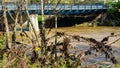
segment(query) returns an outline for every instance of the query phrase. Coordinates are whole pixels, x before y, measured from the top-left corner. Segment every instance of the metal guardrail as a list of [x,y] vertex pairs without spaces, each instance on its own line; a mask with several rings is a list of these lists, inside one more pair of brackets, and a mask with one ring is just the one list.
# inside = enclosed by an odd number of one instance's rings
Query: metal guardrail
[[[82,5],[81,3],[81,5],[77,4],[79,5],[75,5],[71,4],[73,5],[62,4],[54,5],[50,4],[46,4],[44,7],[45,13],[47,15],[58,13],[57,14],[65,15],[68,14],[66,15],[71,14],[90,14],[94,13],[98,14],[99,13],[106,12],[107,9],[109,9],[109,7],[102,4],[86,4]],[[39,4],[30,4],[32,5],[28,5],[28,10],[30,14],[41,14],[41,5]],[[10,13],[14,13],[15,9],[16,11],[18,7],[18,5],[10,4],[6,4],[7,11],[8,10],[12,12]],[[2,6],[0,3],[0,12],[1,10],[0,14],[2,15]],[[22,10],[23,10],[22,13],[25,14],[25,10],[24,12],[25,8],[23,5]]]
[[[60,4],[56,5],[58,6],[50,4],[49,5],[45,5],[44,8],[46,10],[53,10],[54,7],[55,9],[56,10],[60,10],[60,9],[64,10],[62,9],[67,10],[81,10],[88,9],[86,10],[95,9],[108,9],[109,7],[102,4],[97,4],[99,5],[94,4],[86,5],[88,4],[82,5],[70,5]],[[28,10],[40,10],[41,9],[41,5],[39,4],[30,4],[32,5],[28,5]],[[10,10],[16,10],[18,6],[13,4],[6,4],[7,9]],[[2,6],[0,3],[0,10],[2,10]],[[25,10],[24,7],[21,9]]]

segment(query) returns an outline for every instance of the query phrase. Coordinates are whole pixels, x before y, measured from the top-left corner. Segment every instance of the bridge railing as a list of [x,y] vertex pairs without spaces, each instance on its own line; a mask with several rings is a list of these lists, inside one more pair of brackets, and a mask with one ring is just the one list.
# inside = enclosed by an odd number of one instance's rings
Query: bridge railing
[[[94,4],[91,4],[87,5],[89,4],[81,5],[83,4],[79,5],[72,5],[60,4],[56,6],[57,5],[51,5],[53,4],[49,5],[46,5],[44,6],[45,10],[53,10],[54,7],[56,11],[57,10],[61,9],[68,10],[78,10],[91,9],[106,9],[110,8],[102,4],[97,4],[99,5]],[[32,5],[28,5],[28,10],[40,10],[41,9],[41,5],[39,4],[30,4]],[[6,6],[8,9],[9,10],[16,10],[17,9],[17,5],[11,4],[6,4]],[[0,3],[0,10],[2,10],[2,6]],[[24,11],[24,8],[23,9]]]

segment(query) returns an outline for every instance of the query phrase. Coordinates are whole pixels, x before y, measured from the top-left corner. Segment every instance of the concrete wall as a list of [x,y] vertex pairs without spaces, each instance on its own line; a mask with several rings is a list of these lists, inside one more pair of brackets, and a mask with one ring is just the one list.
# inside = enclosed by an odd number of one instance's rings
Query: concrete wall
[[[31,20],[35,29],[35,31],[39,31],[38,19],[38,15],[36,14],[32,14],[30,15],[31,19]],[[30,30],[32,30],[31,25],[30,26]]]

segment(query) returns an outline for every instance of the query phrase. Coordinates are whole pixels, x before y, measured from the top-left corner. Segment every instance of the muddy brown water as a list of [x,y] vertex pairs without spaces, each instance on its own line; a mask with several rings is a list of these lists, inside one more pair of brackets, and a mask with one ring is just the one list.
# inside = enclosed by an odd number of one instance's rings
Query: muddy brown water
[[[96,28],[90,27],[86,27],[76,26],[78,27],[72,26],[74,27],[65,27],[61,28],[63,27],[57,29],[58,32],[65,32],[66,34],[73,35],[78,35],[82,36],[97,39],[95,40],[100,41],[105,37],[109,36],[111,33],[120,34],[120,27],[94,27]],[[87,58],[87,62],[82,61],[82,66],[84,66],[92,64],[96,64],[100,63],[105,64],[112,64],[110,60],[106,60],[104,55],[101,55],[96,57],[93,55],[88,55]],[[89,49],[89,47],[88,43],[84,42],[78,42],[74,41],[69,44],[73,44],[73,48],[74,47],[79,51],[83,51],[84,49],[84,51]],[[111,45],[113,50],[113,53],[115,57],[118,61],[120,64],[120,40],[115,43]],[[108,43],[110,43],[114,41],[119,38],[120,38],[120,35],[116,37],[112,37],[110,38]],[[55,33],[55,29],[53,28],[47,37],[50,37],[54,35]],[[46,30],[46,34],[48,32],[49,28],[47,28]],[[71,53],[75,51],[76,50],[70,50]],[[19,42],[19,39],[18,40]]]
[[[97,39],[95,40],[100,41],[105,37],[109,36],[111,33],[120,34],[120,27],[94,27],[96,28],[90,27],[83,27],[77,26],[79,27],[70,27],[58,28],[57,31],[64,32],[67,34],[72,35],[78,35],[82,36]],[[92,55],[88,55],[87,58],[87,62],[82,62],[83,67],[84,65],[88,65],[92,63],[93,64],[101,63],[106,64],[104,63],[108,64],[112,64],[110,60],[108,60],[110,59],[106,60],[104,55],[101,55],[96,57]],[[112,46],[114,56],[115,56],[119,63],[120,63],[120,40],[118,41],[110,46]],[[74,47],[77,47],[78,51],[87,50],[89,49],[89,47],[88,43],[82,42],[73,42],[70,44],[74,44]],[[109,38],[109,42],[107,43],[110,43],[114,41],[119,38],[120,38],[120,35],[116,37],[113,37]],[[51,36],[51,34],[53,34],[55,30],[54,29],[50,32],[49,36]],[[71,51],[69,52],[71,52],[75,51],[73,50]]]

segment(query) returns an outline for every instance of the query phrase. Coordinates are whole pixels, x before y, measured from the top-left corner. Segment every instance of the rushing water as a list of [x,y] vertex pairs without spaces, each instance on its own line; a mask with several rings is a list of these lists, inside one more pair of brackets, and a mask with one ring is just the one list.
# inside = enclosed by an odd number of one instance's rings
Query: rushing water
[[[110,33],[120,34],[120,27],[95,27],[97,28],[89,27],[82,27],[78,26],[80,27],[73,27],[63,28],[59,28],[58,31],[64,32],[68,34],[74,35],[78,35],[82,36],[97,39],[95,40],[100,41],[105,37],[106,37],[110,35]],[[82,61],[82,66],[91,64],[95,64],[100,65],[100,64],[102,65],[106,64],[107,65],[112,65],[112,61],[111,63],[110,59],[107,59],[106,61],[105,56],[106,55],[102,54],[98,56],[93,55],[89,55],[87,56],[87,60],[86,62]],[[120,54],[120,40],[115,43],[111,45],[111,46],[113,50],[113,54],[119,63],[120,61],[120,56],[119,58]],[[83,51],[83,50],[85,51],[89,49],[89,44],[85,42],[71,42],[71,44],[73,44],[75,48],[77,48],[78,51]],[[118,37],[110,37],[108,43],[110,43],[114,41],[119,38],[120,38],[120,35],[116,36]],[[74,51],[69,51],[72,52]]]

